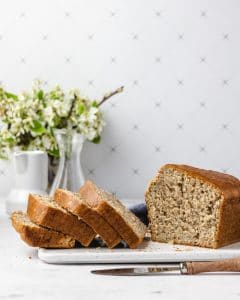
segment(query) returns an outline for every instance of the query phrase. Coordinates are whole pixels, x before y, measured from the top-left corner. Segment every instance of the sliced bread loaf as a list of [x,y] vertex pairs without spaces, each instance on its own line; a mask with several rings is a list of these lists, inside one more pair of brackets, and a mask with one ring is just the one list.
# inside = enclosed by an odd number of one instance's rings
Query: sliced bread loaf
[[62,233],[42,227],[30,221],[30,220],[26,214],[21,212],[13,213],[11,218],[12,224],[15,229],[20,235],[21,239],[25,242],[30,246],[34,247],[51,248],[73,248],[75,245],[75,240],[71,237]]
[[213,248],[217,248],[240,240],[240,181],[233,176],[213,171],[200,169],[184,165],[167,164],[160,169],[156,176],[150,183],[145,195],[150,223],[152,240],[160,242],[168,242]]
[[101,236],[101,237],[106,243],[109,248],[113,248],[120,243],[121,239],[118,233],[110,226],[108,222],[98,214],[95,210],[90,207],[84,198],[77,193],[73,193],[69,191],[62,189],[57,189],[54,195],[54,199],[58,204],[66,209],[73,214],[79,217],[86,223],[93,228],[94,231]]
[[144,238],[147,229],[145,225],[113,195],[105,191],[98,187],[91,181],[86,181],[84,185],[80,189],[79,193],[87,202],[89,206],[93,209],[107,221],[120,235],[124,241],[128,244],[130,248],[135,248],[141,243]]
[[31,221],[37,224],[63,233],[69,235],[86,247],[90,244],[96,235],[92,228],[80,219],[67,211],[55,202],[52,197],[46,196],[42,196],[30,194],[28,200],[27,213]]

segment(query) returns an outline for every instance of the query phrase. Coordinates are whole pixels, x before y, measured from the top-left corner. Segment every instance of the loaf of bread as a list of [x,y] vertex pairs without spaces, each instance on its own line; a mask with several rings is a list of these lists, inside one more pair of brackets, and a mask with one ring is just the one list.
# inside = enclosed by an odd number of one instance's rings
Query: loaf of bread
[[233,176],[213,171],[200,169],[184,165],[167,164],[160,169],[156,176],[150,183],[145,195],[146,202],[148,210],[148,215],[150,222],[151,236],[153,241],[175,243],[213,248],[217,248],[225,245],[240,241],[240,183],[238,179]]
[[71,237],[62,233],[49,229],[43,227],[38,225],[30,221],[30,220],[26,214],[21,212],[13,213],[11,218],[12,224],[15,229],[20,235],[21,239],[25,242],[30,246],[34,247],[51,248],[73,248],[75,245],[75,240]]
[[80,242],[83,246],[87,247],[93,240],[96,234],[91,227],[77,217],[68,212],[54,201],[52,197],[35,195],[30,194],[28,200],[27,214],[31,221],[37,224],[63,233],[69,235],[74,239]]
[[54,195],[54,199],[58,204],[66,209],[71,213],[79,217],[86,223],[93,228],[93,229],[106,243],[109,248],[112,248],[119,244],[121,240],[120,236],[116,230],[99,214],[93,209],[89,206],[85,198],[81,197],[78,193],[74,193],[63,189],[57,189]]
[[84,185],[80,189],[79,194],[87,201],[88,205],[106,220],[120,235],[123,240],[128,244],[130,248],[135,248],[141,243],[144,238],[147,229],[145,225],[113,195],[103,190],[90,181],[86,181]]

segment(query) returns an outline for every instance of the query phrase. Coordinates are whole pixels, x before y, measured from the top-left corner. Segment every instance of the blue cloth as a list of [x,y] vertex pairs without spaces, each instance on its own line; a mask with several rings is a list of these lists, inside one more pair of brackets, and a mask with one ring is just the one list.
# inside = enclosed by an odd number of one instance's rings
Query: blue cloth
[[147,212],[147,208],[145,203],[141,203],[139,204],[133,205],[129,207],[130,211],[131,211],[146,225],[148,225],[149,221],[148,222]]

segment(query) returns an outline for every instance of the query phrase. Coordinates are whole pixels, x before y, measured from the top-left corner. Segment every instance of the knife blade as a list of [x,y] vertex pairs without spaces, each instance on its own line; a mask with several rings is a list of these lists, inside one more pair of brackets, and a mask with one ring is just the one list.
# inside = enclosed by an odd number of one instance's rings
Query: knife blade
[[206,272],[240,272],[240,258],[233,258],[231,259],[227,259],[215,261],[204,261],[186,262],[182,262],[178,264],[172,264],[167,266],[165,265],[157,265],[153,267],[144,267],[126,268],[106,269],[92,270],[90,273],[100,275],[124,276],[128,276],[159,275],[168,272],[179,271],[179,274],[191,275]]
[[91,273],[93,274],[102,275],[121,276],[134,276],[153,275],[159,275],[160,273],[176,271],[180,271],[181,273],[180,264],[173,264],[175,265],[164,266],[166,265],[161,266],[151,267],[145,267],[125,268],[108,269],[92,270]]

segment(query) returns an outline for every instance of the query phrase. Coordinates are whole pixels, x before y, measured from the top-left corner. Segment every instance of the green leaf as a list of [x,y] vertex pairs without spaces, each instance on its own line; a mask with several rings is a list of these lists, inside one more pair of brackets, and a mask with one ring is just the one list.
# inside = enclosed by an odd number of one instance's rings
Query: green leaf
[[56,115],[53,120],[54,122],[54,127],[56,127],[56,128],[60,125],[61,121],[61,118],[60,117]]
[[60,157],[59,150],[60,149],[55,148],[57,149],[51,150],[49,150],[48,153],[51,157],[52,156],[59,158]]
[[97,101],[93,101],[92,104],[93,107],[98,107],[99,106]]
[[41,134],[45,133],[46,131],[45,127],[39,122],[39,121],[35,120],[33,121],[34,125],[31,129],[31,131],[40,135]]
[[4,142],[6,142],[10,144],[11,144],[15,141],[14,138],[10,138],[12,137],[4,139]]
[[37,94],[38,99],[40,100],[44,99],[43,98],[44,93],[43,90],[39,90]]
[[7,98],[11,98],[15,100],[19,100],[18,99],[17,95],[7,92],[5,92],[5,94]]
[[50,94],[50,98],[54,100],[59,99],[59,95],[57,95],[55,91],[51,91]]
[[80,115],[85,111],[85,107],[83,103],[81,103],[78,108],[78,112]]
[[101,140],[101,136],[99,136],[95,137],[92,141],[93,143],[98,144],[99,144]]

